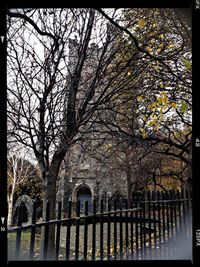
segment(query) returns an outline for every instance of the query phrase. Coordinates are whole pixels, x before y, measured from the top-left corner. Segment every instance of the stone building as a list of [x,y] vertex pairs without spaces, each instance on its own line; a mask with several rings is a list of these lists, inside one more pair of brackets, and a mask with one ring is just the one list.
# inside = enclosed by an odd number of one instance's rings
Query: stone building
[[[104,169],[101,163],[100,165],[95,159],[90,157],[82,148],[80,145],[75,145],[72,149],[70,157],[68,158],[67,169],[63,169],[61,172],[59,181],[57,199],[63,203],[63,211],[67,211],[67,206],[68,200],[71,200],[74,205],[74,207],[79,199],[80,201],[81,208],[83,208],[84,202],[88,200],[89,209],[92,207],[92,203],[95,198],[98,207],[102,198],[106,199],[110,197],[120,190],[120,186],[114,183],[115,177],[111,177],[113,176],[108,173],[106,165]],[[123,183],[120,184],[122,185],[121,189],[123,189]]]
[[[66,155],[67,169],[64,167],[63,171],[61,171],[59,180],[58,187],[57,199],[63,202],[63,210],[66,211],[67,209],[67,203],[70,198],[73,204],[80,200],[82,206],[87,199],[90,207],[93,199],[100,200],[102,196],[110,196],[113,192],[112,188],[111,183],[107,182],[102,183],[101,178],[103,177],[98,177],[97,165],[98,165],[94,158],[88,156],[80,144],[78,144],[73,146],[70,150],[70,155]],[[84,99],[87,95],[87,88],[91,81],[95,70],[102,51],[103,47],[99,47],[98,44],[91,43],[88,48],[85,62],[83,68],[82,72],[81,85],[80,84],[81,89],[77,96],[77,104],[82,103]],[[69,82],[71,76],[72,76],[76,67],[76,64],[80,55],[80,47],[79,42],[76,36],[72,39],[69,39],[69,55],[68,59],[69,71]],[[108,23],[107,28],[107,36],[116,33]],[[109,45],[108,52],[111,48]]]

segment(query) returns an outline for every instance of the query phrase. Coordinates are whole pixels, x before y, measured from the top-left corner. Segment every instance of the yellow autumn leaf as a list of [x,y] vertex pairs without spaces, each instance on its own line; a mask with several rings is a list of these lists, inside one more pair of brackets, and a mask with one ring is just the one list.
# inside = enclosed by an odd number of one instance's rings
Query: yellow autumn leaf
[[148,109],[155,111],[155,109],[157,105],[157,104],[158,103],[154,102],[148,105]]
[[162,91],[161,96],[163,102],[167,102],[168,101],[168,97],[166,93],[167,92],[163,92]]
[[187,70],[189,71],[191,68],[191,62],[188,60],[184,58],[183,57],[182,62]]
[[160,84],[160,88],[164,88],[164,86],[161,82]]
[[148,52],[152,52],[153,51],[151,47],[147,47],[146,49]]
[[161,51],[161,48],[160,48],[158,49],[157,50],[158,55]]
[[143,120],[145,123],[147,121],[147,117],[144,117]]
[[166,47],[169,49],[174,48],[174,44],[172,43],[171,43]]
[[149,126],[152,126],[157,125],[157,120],[155,119],[149,122]]
[[167,93],[164,91],[160,94],[165,97],[167,96]]
[[164,117],[162,113],[159,118],[160,121],[163,121],[164,119]]
[[173,102],[174,103],[172,103],[169,105],[173,108],[176,108],[177,106],[177,104]]
[[139,130],[142,136],[142,138],[146,138],[147,136],[147,131],[146,133],[145,129],[141,128]]
[[143,28],[145,26],[146,22],[144,19],[140,19],[139,21],[138,19],[138,23],[139,27]]
[[143,98],[141,97],[143,96],[138,96],[137,99],[138,102],[141,102]]
[[107,144],[106,143],[105,148],[107,151],[111,151],[112,147],[113,147],[112,144]]
[[152,117],[157,119],[158,116],[156,114],[152,114]]
[[161,97],[157,97],[157,101],[160,106],[162,103],[162,98]]

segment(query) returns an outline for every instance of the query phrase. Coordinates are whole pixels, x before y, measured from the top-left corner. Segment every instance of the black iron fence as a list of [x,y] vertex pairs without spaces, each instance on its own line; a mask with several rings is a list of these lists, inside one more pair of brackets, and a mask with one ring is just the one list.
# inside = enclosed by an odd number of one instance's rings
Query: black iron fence
[[[38,259],[49,260],[48,248],[51,243],[51,254],[50,258],[54,260],[127,260],[160,259],[184,259],[183,250],[183,244],[191,241],[192,233],[192,200],[191,191],[171,191],[166,192],[152,191],[145,192],[132,198],[131,203],[126,199],[111,199],[107,201],[101,200],[98,204],[94,199],[90,212],[88,209],[88,202],[85,202],[84,212],[81,213],[80,206],[80,202],[77,202],[75,207],[69,200],[67,218],[63,218],[62,213],[61,201],[58,204],[57,215],[57,219],[53,220],[49,220],[49,215],[50,207],[48,201],[46,207],[46,221],[36,221],[36,204],[34,204],[32,218],[32,223],[28,225],[22,224],[22,210],[20,206],[18,211],[17,225],[8,230],[8,256],[9,260],[36,260]],[[53,231],[53,246],[49,238],[49,231]]]

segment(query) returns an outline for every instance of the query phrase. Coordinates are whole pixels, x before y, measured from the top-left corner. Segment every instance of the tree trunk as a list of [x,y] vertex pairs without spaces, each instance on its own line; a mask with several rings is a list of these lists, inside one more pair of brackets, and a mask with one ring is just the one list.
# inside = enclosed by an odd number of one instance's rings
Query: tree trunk
[[10,196],[8,199],[8,219],[7,221],[8,227],[11,227],[13,223],[13,199],[14,195],[12,192]]
[[[49,206],[49,220],[57,219],[56,218],[56,183],[59,170],[62,159],[56,158],[57,159],[53,158],[52,163],[48,172],[46,172],[45,185],[45,194],[43,204],[43,220],[46,220],[46,206],[48,200]],[[48,246],[45,252],[44,242],[45,227],[43,227],[42,232],[41,253],[41,259],[43,259],[44,253],[46,253],[46,260],[54,260],[55,258],[55,225],[51,225],[50,227],[49,225],[48,245]]]

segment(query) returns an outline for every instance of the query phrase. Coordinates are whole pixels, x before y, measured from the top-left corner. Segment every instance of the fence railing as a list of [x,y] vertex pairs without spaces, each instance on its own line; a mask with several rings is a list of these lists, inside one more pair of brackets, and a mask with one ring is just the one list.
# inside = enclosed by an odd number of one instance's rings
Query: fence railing
[[19,206],[18,213],[17,225],[8,229],[8,243],[9,241],[8,256],[9,260],[22,260],[24,259],[35,260],[39,259],[48,260],[49,256],[47,252],[50,244],[50,232],[53,231],[53,247],[51,247],[51,259],[58,260],[125,260],[160,259],[178,259],[182,257],[182,240],[186,241],[191,240],[192,232],[192,200],[191,191],[171,191],[166,192],[152,191],[145,192],[133,198],[129,206],[127,199],[111,199],[107,202],[101,200],[98,206],[95,199],[92,204],[92,211],[88,212],[88,201],[85,202],[84,213],[81,214],[79,200],[76,204],[75,210],[72,202],[68,201],[68,214],[67,218],[62,218],[62,211],[61,202],[58,203],[57,215],[57,219],[53,220],[49,220],[49,215],[50,207],[48,201],[46,207],[46,221],[36,221],[36,204],[34,203],[32,218],[32,223],[28,225],[22,224],[21,215],[22,210]]

